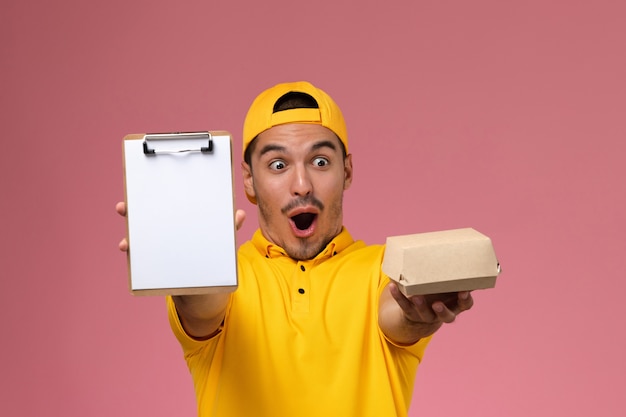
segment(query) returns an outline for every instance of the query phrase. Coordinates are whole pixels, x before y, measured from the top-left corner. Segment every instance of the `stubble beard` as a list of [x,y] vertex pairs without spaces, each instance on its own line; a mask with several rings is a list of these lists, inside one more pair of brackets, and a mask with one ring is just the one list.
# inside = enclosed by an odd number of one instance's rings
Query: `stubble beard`
[[[297,238],[297,243],[291,245],[285,241],[281,242],[272,242],[281,246],[292,259],[300,261],[309,260],[314,258],[323,251],[330,241],[340,233],[342,228],[342,210],[343,192],[339,199],[331,205],[323,209],[329,211],[331,219],[339,219],[337,227],[330,230],[323,236],[315,236],[304,238]],[[263,199],[259,198],[257,193],[257,204],[261,221],[267,225],[271,224],[273,216],[267,205]],[[283,218],[276,220],[283,221]]]

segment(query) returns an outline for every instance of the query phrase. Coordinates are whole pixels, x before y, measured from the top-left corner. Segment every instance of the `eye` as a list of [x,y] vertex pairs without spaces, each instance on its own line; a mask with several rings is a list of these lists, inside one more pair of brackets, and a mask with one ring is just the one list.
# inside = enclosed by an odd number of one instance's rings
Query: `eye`
[[284,169],[286,165],[284,161],[280,160],[274,160],[276,161],[272,161],[269,165],[269,168],[273,170],[280,170]]
[[328,165],[329,164],[329,160],[327,158],[321,157],[316,157],[313,161],[313,165],[314,165],[318,167],[324,167]]

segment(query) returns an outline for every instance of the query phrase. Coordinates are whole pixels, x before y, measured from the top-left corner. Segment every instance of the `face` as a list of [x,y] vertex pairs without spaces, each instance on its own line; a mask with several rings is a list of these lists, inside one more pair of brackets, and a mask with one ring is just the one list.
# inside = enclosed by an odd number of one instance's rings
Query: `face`
[[342,229],[342,207],[343,191],[349,188],[352,180],[352,169],[351,154],[344,158],[341,143],[334,133],[325,127],[314,124],[287,124],[274,127],[263,132],[257,137],[250,164],[242,163],[245,192],[256,199],[259,212],[259,221],[261,232],[271,242],[285,249],[288,255],[294,259],[305,260],[314,258]]

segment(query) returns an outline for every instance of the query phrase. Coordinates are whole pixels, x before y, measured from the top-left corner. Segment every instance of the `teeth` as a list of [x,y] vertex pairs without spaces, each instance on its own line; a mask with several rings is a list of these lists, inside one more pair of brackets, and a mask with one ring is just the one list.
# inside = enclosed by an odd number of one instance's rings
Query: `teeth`
[[309,228],[313,222],[315,218],[316,215],[312,213],[303,213],[292,217],[292,219],[299,230],[305,230]]

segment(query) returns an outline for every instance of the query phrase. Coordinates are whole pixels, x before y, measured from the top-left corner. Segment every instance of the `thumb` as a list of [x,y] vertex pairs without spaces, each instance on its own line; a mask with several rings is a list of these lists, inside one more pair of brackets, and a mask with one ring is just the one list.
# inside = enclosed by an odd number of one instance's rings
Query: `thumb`
[[245,219],[246,215],[245,211],[238,209],[235,213],[235,222],[236,230],[239,230],[241,227]]

